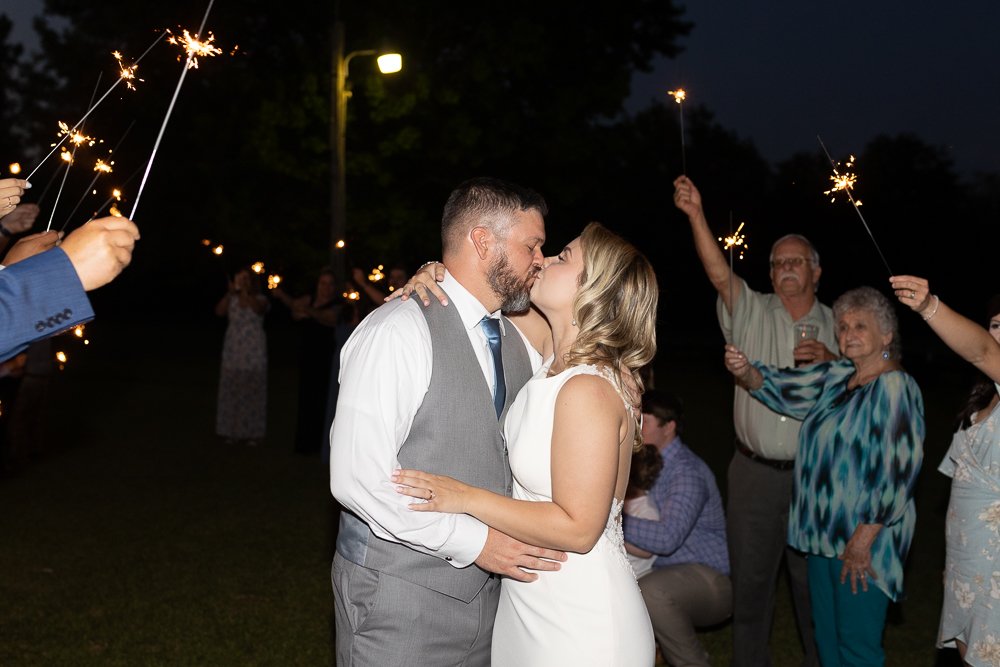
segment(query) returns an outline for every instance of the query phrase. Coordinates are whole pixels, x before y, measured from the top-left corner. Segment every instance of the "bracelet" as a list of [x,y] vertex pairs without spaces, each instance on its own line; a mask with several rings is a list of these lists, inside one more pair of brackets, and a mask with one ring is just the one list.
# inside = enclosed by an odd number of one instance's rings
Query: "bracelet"
[[417,269],[417,273],[418,273],[426,267],[433,264],[442,263],[438,260],[433,260],[426,262],[423,264]]
[[935,300],[934,306],[930,313],[925,315],[923,312],[920,313],[924,321],[929,321],[935,316],[937,311],[940,304],[940,299],[936,295],[932,295]]

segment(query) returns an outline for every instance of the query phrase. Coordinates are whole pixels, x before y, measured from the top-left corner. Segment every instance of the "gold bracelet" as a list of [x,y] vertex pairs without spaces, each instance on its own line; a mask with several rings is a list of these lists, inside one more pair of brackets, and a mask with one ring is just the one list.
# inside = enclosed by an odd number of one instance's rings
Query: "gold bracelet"
[[937,311],[940,304],[940,299],[936,295],[932,295],[935,300],[934,306],[929,315],[925,315],[922,311],[921,315],[924,321],[929,321],[935,316]]

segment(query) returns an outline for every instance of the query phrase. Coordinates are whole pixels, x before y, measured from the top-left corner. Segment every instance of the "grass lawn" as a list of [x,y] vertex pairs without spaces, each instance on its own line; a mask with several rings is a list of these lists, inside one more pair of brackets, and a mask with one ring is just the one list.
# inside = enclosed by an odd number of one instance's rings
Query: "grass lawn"
[[[329,574],[334,507],[328,492],[325,467],[316,459],[292,454],[296,395],[294,337],[280,327],[270,332],[271,368],[268,440],[258,448],[226,446],[214,438],[213,427],[220,329],[182,331],[129,328],[96,321],[89,330],[94,344],[76,352],[54,385],[51,405],[52,445],[47,455],[0,485],[0,665],[332,665],[332,602]],[[927,401],[930,434],[919,494],[919,526],[907,577],[910,599],[894,610],[886,634],[888,665],[947,665],[934,648],[943,561],[943,517],[947,494],[946,480],[934,471],[948,442],[947,423],[963,389],[959,375],[917,374]],[[688,441],[716,471],[722,489],[732,441],[730,389],[716,349],[676,347],[658,360],[657,385],[681,392],[688,404]],[[797,666],[800,655],[786,590],[779,591],[772,645],[776,666]],[[725,626],[703,636],[716,664],[728,664],[730,631]]]

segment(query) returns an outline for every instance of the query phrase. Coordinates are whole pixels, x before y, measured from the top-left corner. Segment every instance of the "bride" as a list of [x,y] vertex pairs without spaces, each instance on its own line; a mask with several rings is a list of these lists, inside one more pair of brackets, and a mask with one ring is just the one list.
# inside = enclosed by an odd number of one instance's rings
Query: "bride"
[[512,499],[425,471],[399,470],[392,477],[399,493],[418,499],[409,506],[413,511],[466,513],[525,543],[569,552],[559,572],[541,572],[532,584],[504,579],[493,637],[492,664],[497,667],[559,664],[636,666],[653,664],[655,648],[650,622],[622,543],[621,511],[633,449],[638,441],[639,402],[643,387],[638,371],[654,358],[658,290],[655,274],[647,259],[626,241],[593,222],[556,257],[547,259],[531,290],[531,300],[550,325],[553,356],[519,393],[507,416],[504,429],[514,480]]

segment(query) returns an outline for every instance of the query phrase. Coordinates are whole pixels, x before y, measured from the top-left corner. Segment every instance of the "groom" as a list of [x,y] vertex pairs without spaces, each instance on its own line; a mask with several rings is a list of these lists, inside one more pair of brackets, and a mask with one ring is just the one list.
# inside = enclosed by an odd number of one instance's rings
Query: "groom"
[[498,179],[478,178],[463,183],[450,194],[442,219],[443,262],[448,272],[441,285],[453,307],[433,303],[425,309],[417,299],[393,301],[378,308],[359,325],[342,350],[339,399],[331,436],[331,491],[346,510],[342,514],[332,575],[335,597],[336,665],[489,665],[492,631],[502,575],[526,582],[538,577],[528,570],[557,570],[564,554],[523,544],[466,515],[412,512],[406,507],[413,499],[397,494],[388,477],[396,467],[416,468],[450,476],[497,493],[511,493],[511,476],[501,426],[506,409],[543,360],[499,311],[520,312],[529,306],[529,290],[542,265],[546,204],[538,193]]

